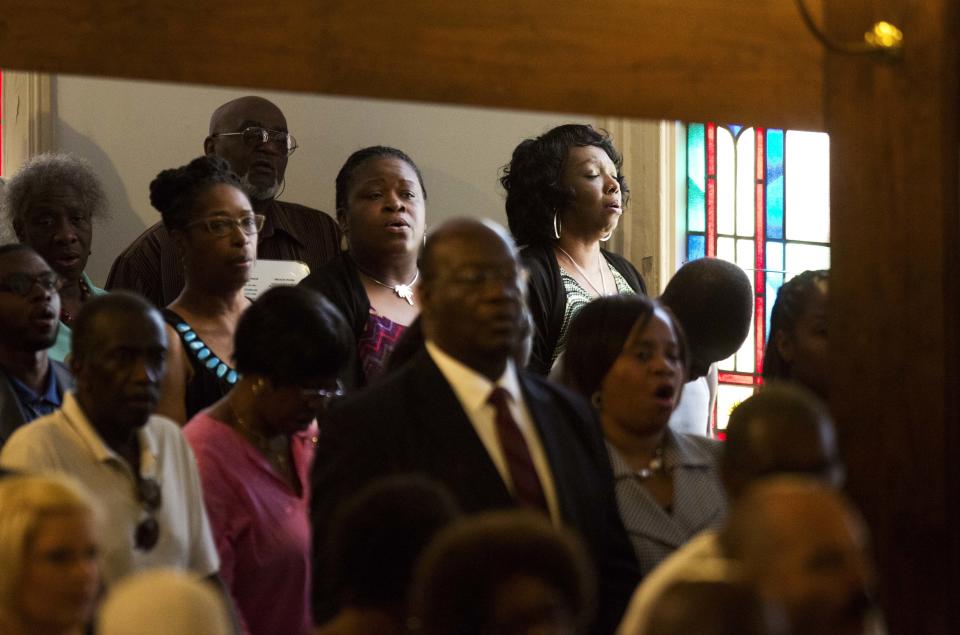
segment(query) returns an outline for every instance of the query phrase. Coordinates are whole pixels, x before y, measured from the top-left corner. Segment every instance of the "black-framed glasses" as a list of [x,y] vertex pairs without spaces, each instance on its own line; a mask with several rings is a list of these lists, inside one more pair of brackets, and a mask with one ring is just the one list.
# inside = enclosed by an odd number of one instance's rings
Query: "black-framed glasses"
[[332,401],[345,395],[345,389],[342,382],[338,379],[336,386],[333,390],[326,389],[310,388],[300,387],[300,395],[306,401],[322,401],[324,408]]
[[242,233],[248,236],[256,235],[263,227],[265,223],[265,216],[260,214],[254,214],[238,218],[232,218],[220,216],[193,221],[185,225],[187,229],[197,226],[202,226],[211,234],[216,237],[224,237],[231,233],[233,229],[238,227]]
[[156,545],[159,538],[159,524],[156,518],[155,513],[160,506],[162,501],[161,487],[155,479],[139,477],[137,481],[137,494],[141,507],[147,516],[136,525],[134,537],[134,544],[136,549],[144,551],[151,551]]
[[63,287],[64,281],[60,275],[52,271],[49,271],[36,275],[24,273],[17,273],[9,275],[0,281],[0,292],[5,292],[12,293],[21,297],[28,297],[35,286],[39,286],[45,291],[58,291]]
[[262,127],[248,127],[241,131],[237,132],[214,133],[211,137],[240,136],[246,145],[254,148],[269,142],[280,144],[285,150],[288,156],[292,154],[298,147],[297,141],[289,132],[274,130]]

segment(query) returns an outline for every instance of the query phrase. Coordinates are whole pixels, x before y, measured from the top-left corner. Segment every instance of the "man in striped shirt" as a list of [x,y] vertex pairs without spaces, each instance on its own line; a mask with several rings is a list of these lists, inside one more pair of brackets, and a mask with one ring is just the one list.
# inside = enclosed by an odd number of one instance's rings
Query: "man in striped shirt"
[[[267,221],[258,236],[258,257],[263,259],[303,261],[313,270],[339,254],[340,231],[334,220],[325,213],[302,205],[275,200],[282,189],[288,158],[297,147],[294,137],[289,133],[285,116],[275,104],[261,97],[247,95],[218,107],[211,117],[209,133],[204,142],[204,153],[217,155],[228,161],[242,181],[256,213],[265,215]],[[139,292],[160,308],[174,300],[183,288],[184,280],[171,237],[160,222],[156,222],[114,260],[106,284],[107,289],[129,289]]]

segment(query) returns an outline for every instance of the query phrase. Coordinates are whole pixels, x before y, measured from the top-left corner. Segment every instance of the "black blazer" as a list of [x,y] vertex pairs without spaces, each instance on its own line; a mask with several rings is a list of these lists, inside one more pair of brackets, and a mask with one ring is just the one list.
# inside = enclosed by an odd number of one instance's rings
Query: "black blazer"
[[363,333],[368,320],[371,306],[354,261],[346,251],[341,254],[313,272],[301,281],[299,285],[318,291],[339,309],[353,333],[352,350],[348,364],[341,375],[341,379],[349,390],[363,386],[364,381],[357,343]]
[[[23,410],[12,386],[6,371],[0,368],[0,449],[3,446],[16,429],[27,422],[27,415]],[[64,393],[74,388],[74,381],[71,373],[64,364],[51,359],[49,360],[50,366],[57,378]]]
[[[396,372],[344,401],[330,413],[323,425],[313,471],[314,609],[318,622],[331,615],[337,607],[323,579],[328,555],[325,548],[331,518],[337,506],[366,484],[390,474],[417,472],[447,485],[466,513],[512,507],[516,504],[456,396],[426,351],[422,351]],[[598,632],[612,632],[639,580],[638,568],[616,506],[612,477],[599,427],[587,403],[571,392],[522,371],[519,378],[526,404],[534,420],[552,471],[558,504],[565,525],[579,532],[596,564],[600,580]]]
[[[559,265],[551,245],[524,246],[519,253],[528,275],[528,305],[534,324],[533,342],[528,370],[544,376],[550,373],[552,355],[559,339],[566,307],[567,296],[563,285]],[[601,249],[602,256],[622,275],[633,291],[640,295],[647,295],[645,283],[638,271],[626,258]]]

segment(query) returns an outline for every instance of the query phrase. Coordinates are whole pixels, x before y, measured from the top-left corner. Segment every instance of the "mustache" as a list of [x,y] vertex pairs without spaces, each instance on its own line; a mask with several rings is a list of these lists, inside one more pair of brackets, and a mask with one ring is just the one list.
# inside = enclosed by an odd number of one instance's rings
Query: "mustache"
[[249,172],[241,177],[241,188],[248,197],[252,200],[257,200],[259,201],[275,199],[283,189],[284,179],[276,179],[272,185],[268,186],[258,186],[250,182],[249,177]]

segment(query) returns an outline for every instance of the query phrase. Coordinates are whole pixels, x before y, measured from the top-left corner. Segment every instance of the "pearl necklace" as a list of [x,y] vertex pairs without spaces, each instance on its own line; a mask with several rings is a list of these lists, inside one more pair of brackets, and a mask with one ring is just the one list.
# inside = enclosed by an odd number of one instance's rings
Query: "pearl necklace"
[[583,277],[588,284],[598,295],[602,297],[607,295],[602,263],[603,262],[602,255],[598,249],[598,267],[600,275],[601,286],[602,290],[597,288],[592,282],[586,273],[572,257],[568,252],[558,245],[555,248],[563,254]]
[[385,288],[391,289],[398,297],[407,301],[410,306],[414,306],[413,297],[413,292],[412,287],[417,282],[420,273],[418,268],[413,278],[409,283],[405,284],[390,285],[379,280],[367,272],[358,268],[358,270],[375,283]]
[[654,456],[649,462],[647,467],[641,468],[635,471],[635,475],[641,480],[647,480],[649,479],[659,472],[664,471],[665,467],[663,459],[663,447],[658,447],[654,452]]

